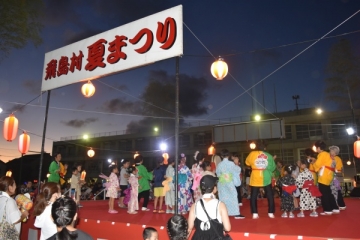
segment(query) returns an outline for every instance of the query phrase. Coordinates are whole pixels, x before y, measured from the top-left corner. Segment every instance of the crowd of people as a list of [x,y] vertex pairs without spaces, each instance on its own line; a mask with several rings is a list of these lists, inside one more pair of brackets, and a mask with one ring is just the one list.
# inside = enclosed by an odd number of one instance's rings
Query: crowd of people
[[[190,233],[195,230],[192,239],[216,239],[231,230],[230,218],[239,219],[245,218],[240,211],[244,194],[250,201],[252,218],[257,220],[260,216],[257,206],[259,196],[267,198],[268,204],[267,214],[269,218],[275,218],[275,209],[274,194],[278,195],[281,199],[280,209],[282,218],[305,217],[309,210],[309,217],[318,217],[318,208],[322,207],[321,215],[327,216],[338,213],[346,208],[338,178],[341,174],[343,169],[342,161],[338,156],[340,149],[336,146],[331,146],[326,152],[326,144],[322,141],[315,142],[316,152],[309,148],[305,150],[306,157],[299,160],[292,164],[283,165],[281,160],[267,152],[265,142],[260,141],[244,160],[245,168],[241,169],[239,156],[224,149],[219,153],[220,161],[208,161],[206,155],[197,151],[194,156],[194,162],[189,169],[185,154],[180,154],[178,168],[174,168],[175,162],[173,158],[168,159],[166,166],[162,157],[156,159],[157,165],[151,172],[143,165],[144,160],[141,154],[135,158],[135,165],[131,166],[129,160],[123,159],[119,170],[117,165],[110,166],[110,176],[102,176],[107,179],[106,188],[106,195],[109,199],[109,208],[108,213],[113,214],[119,213],[115,206],[126,208],[128,214],[136,214],[140,211],[150,211],[148,204],[152,192],[154,199],[152,213],[180,213],[171,217],[167,224],[167,229],[170,239],[187,239]],[[61,179],[65,176],[67,169],[61,163],[61,154],[55,154],[55,160],[51,164],[49,169],[50,173],[49,181],[41,185],[41,190],[36,196],[33,214],[36,218],[35,226],[41,229],[40,239],[93,239],[88,234],[76,229],[76,208],[81,207],[80,202],[81,187],[86,183],[80,178],[81,170],[81,165],[73,166],[72,173],[70,191],[67,197],[61,194]],[[16,183],[12,177],[1,177],[0,182],[0,206],[0,216],[6,216],[6,221],[12,224],[14,233],[19,233],[21,223],[30,213],[26,210],[19,211],[18,205],[13,197],[16,192]],[[146,228],[143,233],[143,239],[158,239],[155,228]],[[22,186],[19,193],[35,195],[30,182]],[[176,170],[178,175],[178,183],[174,182]],[[183,216],[188,213],[188,220]],[[115,199],[120,200],[115,205]],[[178,195],[174,196],[177,188]],[[178,209],[174,209],[177,202]]]

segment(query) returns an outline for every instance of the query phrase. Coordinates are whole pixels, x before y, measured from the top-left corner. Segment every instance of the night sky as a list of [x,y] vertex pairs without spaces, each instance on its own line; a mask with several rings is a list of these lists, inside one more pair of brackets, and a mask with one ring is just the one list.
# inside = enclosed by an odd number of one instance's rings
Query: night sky
[[[16,103],[25,104],[40,94],[45,53],[97,34],[181,4],[183,5],[184,56],[180,59],[180,73],[185,74],[191,78],[206,78],[204,86],[207,97],[200,105],[206,109],[207,114],[188,116],[185,122],[193,122],[197,120],[209,121],[247,116],[256,113],[288,111],[296,109],[292,95],[300,95],[300,108],[320,107],[327,111],[336,110],[336,105],[327,101],[324,94],[327,62],[330,47],[342,38],[346,38],[351,42],[355,55],[359,56],[360,32],[322,40],[251,90],[255,98],[262,104],[264,95],[265,109],[254,102],[241,86],[248,89],[314,42],[292,44],[309,40],[317,40],[360,9],[360,1],[353,0],[313,1],[294,0],[290,1],[247,1],[239,0],[215,1],[211,0],[203,1],[136,0],[132,1],[77,1],[64,0],[60,1],[46,1],[45,8],[41,15],[43,44],[36,48],[30,43],[23,49],[13,49],[9,56],[0,63],[0,107],[4,110],[0,115],[3,121],[13,110],[19,121],[19,127],[32,133],[30,151],[40,152],[46,101],[46,93],[21,110]],[[53,90],[51,94],[45,152],[51,152],[53,141],[59,141],[61,137],[115,131],[126,130],[129,122],[133,120],[138,121],[144,117],[131,110],[132,103],[140,97],[148,83],[150,78],[165,73],[170,77],[175,75],[175,59],[168,59],[151,65],[92,81],[96,88],[96,94],[90,99],[83,97],[80,91],[82,84],[78,83]],[[214,59],[211,54],[215,56],[221,55],[228,64],[230,74],[223,81],[215,81],[210,72],[210,67]],[[0,159],[6,162],[20,156],[17,147],[17,139],[10,143],[1,138],[0,143]],[[329,35],[333,36],[360,30],[360,12]],[[276,109],[275,104],[274,89],[276,89]]]

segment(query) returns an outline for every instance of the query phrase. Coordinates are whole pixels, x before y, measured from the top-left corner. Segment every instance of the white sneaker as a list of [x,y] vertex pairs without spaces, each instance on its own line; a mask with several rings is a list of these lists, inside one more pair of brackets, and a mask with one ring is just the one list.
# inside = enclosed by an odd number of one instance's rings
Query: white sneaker
[[254,213],[252,217],[254,219],[258,219],[259,217],[260,216],[256,213]]
[[274,214],[272,213],[268,213],[269,218],[275,218]]
[[280,216],[283,218],[287,218],[288,216],[286,212],[285,212]]
[[144,211],[150,211],[150,209],[144,207],[143,206],[141,210]]
[[339,214],[340,212],[340,210],[338,209],[334,209],[332,212],[335,214]]
[[295,218],[295,216],[291,211],[289,214],[289,218]]
[[345,207],[339,207],[339,210],[345,210],[347,208]]

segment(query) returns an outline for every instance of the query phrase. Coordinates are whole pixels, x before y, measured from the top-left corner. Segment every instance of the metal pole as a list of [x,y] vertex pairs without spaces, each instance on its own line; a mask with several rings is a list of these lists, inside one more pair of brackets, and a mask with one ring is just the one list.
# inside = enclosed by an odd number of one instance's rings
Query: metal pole
[[50,96],[51,90],[48,90],[47,100],[45,114],[44,123],[43,132],[42,141],[41,150],[41,154],[39,168],[38,185],[38,193],[40,193],[41,182],[42,168],[43,161],[44,155],[44,148],[46,132],[47,124],[48,111],[49,107]]
[[281,142],[281,159],[283,160],[284,153],[283,146],[283,138],[282,123],[282,119],[279,119],[280,127],[280,134],[281,134],[280,138]]
[[175,89],[176,93],[175,100],[175,179],[174,183],[175,187],[175,214],[178,214],[178,171],[179,151],[179,102],[179,57],[176,57],[176,76]]

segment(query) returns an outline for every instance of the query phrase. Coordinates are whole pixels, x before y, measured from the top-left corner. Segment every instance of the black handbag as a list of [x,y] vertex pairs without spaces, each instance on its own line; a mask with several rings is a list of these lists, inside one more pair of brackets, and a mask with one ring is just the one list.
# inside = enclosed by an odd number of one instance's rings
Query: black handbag
[[221,237],[220,235],[217,231],[216,229],[212,224],[213,219],[210,218],[204,206],[203,201],[201,198],[200,202],[202,207],[204,211],[207,216],[211,226],[215,230],[217,237],[218,235],[218,240],[232,240],[231,236],[230,235],[226,233],[224,236],[223,233]]

